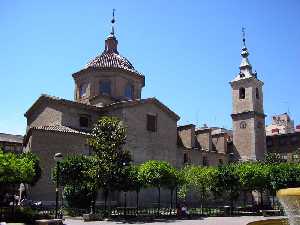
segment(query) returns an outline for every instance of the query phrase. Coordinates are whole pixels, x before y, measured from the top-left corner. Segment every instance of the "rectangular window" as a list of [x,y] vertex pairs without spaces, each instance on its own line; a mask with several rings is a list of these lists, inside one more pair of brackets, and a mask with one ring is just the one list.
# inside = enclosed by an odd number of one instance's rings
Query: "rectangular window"
[[147,117],[147,130],[149,131],[156,132],[157,130],[157,117],[156,115],[152,115],[148,114]]
[[88,128],[89,126],[89,120],[90,120],[89,116],[85,115],[81,115],[79,119],[80,127],[83,128]]

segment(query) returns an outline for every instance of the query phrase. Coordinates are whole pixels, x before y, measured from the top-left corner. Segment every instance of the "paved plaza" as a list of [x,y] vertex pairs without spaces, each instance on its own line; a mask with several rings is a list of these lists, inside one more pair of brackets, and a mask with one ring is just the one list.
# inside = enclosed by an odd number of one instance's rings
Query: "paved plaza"
[[128,224],[141,224],[145,225],[149,224],[154,225],[165,225],[169,224],[180,225],[245,225],[252,221],[280,218],[278,217],[273,217],[253,216],[244,216],[240,217],[209,217],[196,220],[165,220],[148,222],[136,221],[125,222],[121,221],[103,221],[87,222],[83,222],[83,220],[66,219],[65,222],[66,225],[107,225]]

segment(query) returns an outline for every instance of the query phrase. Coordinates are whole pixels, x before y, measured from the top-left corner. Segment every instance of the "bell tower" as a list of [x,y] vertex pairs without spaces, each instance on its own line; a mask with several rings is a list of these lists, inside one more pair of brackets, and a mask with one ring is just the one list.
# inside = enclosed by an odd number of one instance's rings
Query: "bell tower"
[[242,59],[240,66],[240,72],[230,83],[232,90],[233,109],[231,115],[233,123],[233,143],[235,156],[240,160],[263,160],[266,150],[265,120],[265,116],[263,106],[263,90],[262,88],[264,83],[257,78],[257,73],[252,71],[252,67],[248,59],[249,53],[246,45],[244,27],[243,29],[243,45],[241,53]]

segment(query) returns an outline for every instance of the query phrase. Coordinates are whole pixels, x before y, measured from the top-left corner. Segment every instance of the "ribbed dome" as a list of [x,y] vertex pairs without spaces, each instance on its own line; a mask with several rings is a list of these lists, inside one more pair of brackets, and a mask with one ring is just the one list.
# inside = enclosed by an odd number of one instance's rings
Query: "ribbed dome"
[[117,49],[118,42],[113,32],[112,32],[105,41],[105,48],[104,52],[100,55],[99,55],[94,59],[89,62],[86,66],[86,68],[102,68],[106,69],[115,68],[121,69],[143,76],[139,72],[135,70],[132,64],[124,57],[120,55]]
[[111,51],[111,52],[106,51],[89,62],[86,66],[86,68],[91,68],[89,67],[96,68],[116,68],[123,69],[127,71],[133,72],[137,74],[142,75],[137,71],[136,71],[131,63],[124,57],[116,53]]

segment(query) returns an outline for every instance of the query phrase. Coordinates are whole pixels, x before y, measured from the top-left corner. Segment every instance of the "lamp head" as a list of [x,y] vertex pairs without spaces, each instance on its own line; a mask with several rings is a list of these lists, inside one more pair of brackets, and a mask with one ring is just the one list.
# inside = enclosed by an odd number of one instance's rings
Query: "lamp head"
[[54,158],[55,161],[58,162],[62,160],[63,158],[63,157],[62,153],[55,153]]

